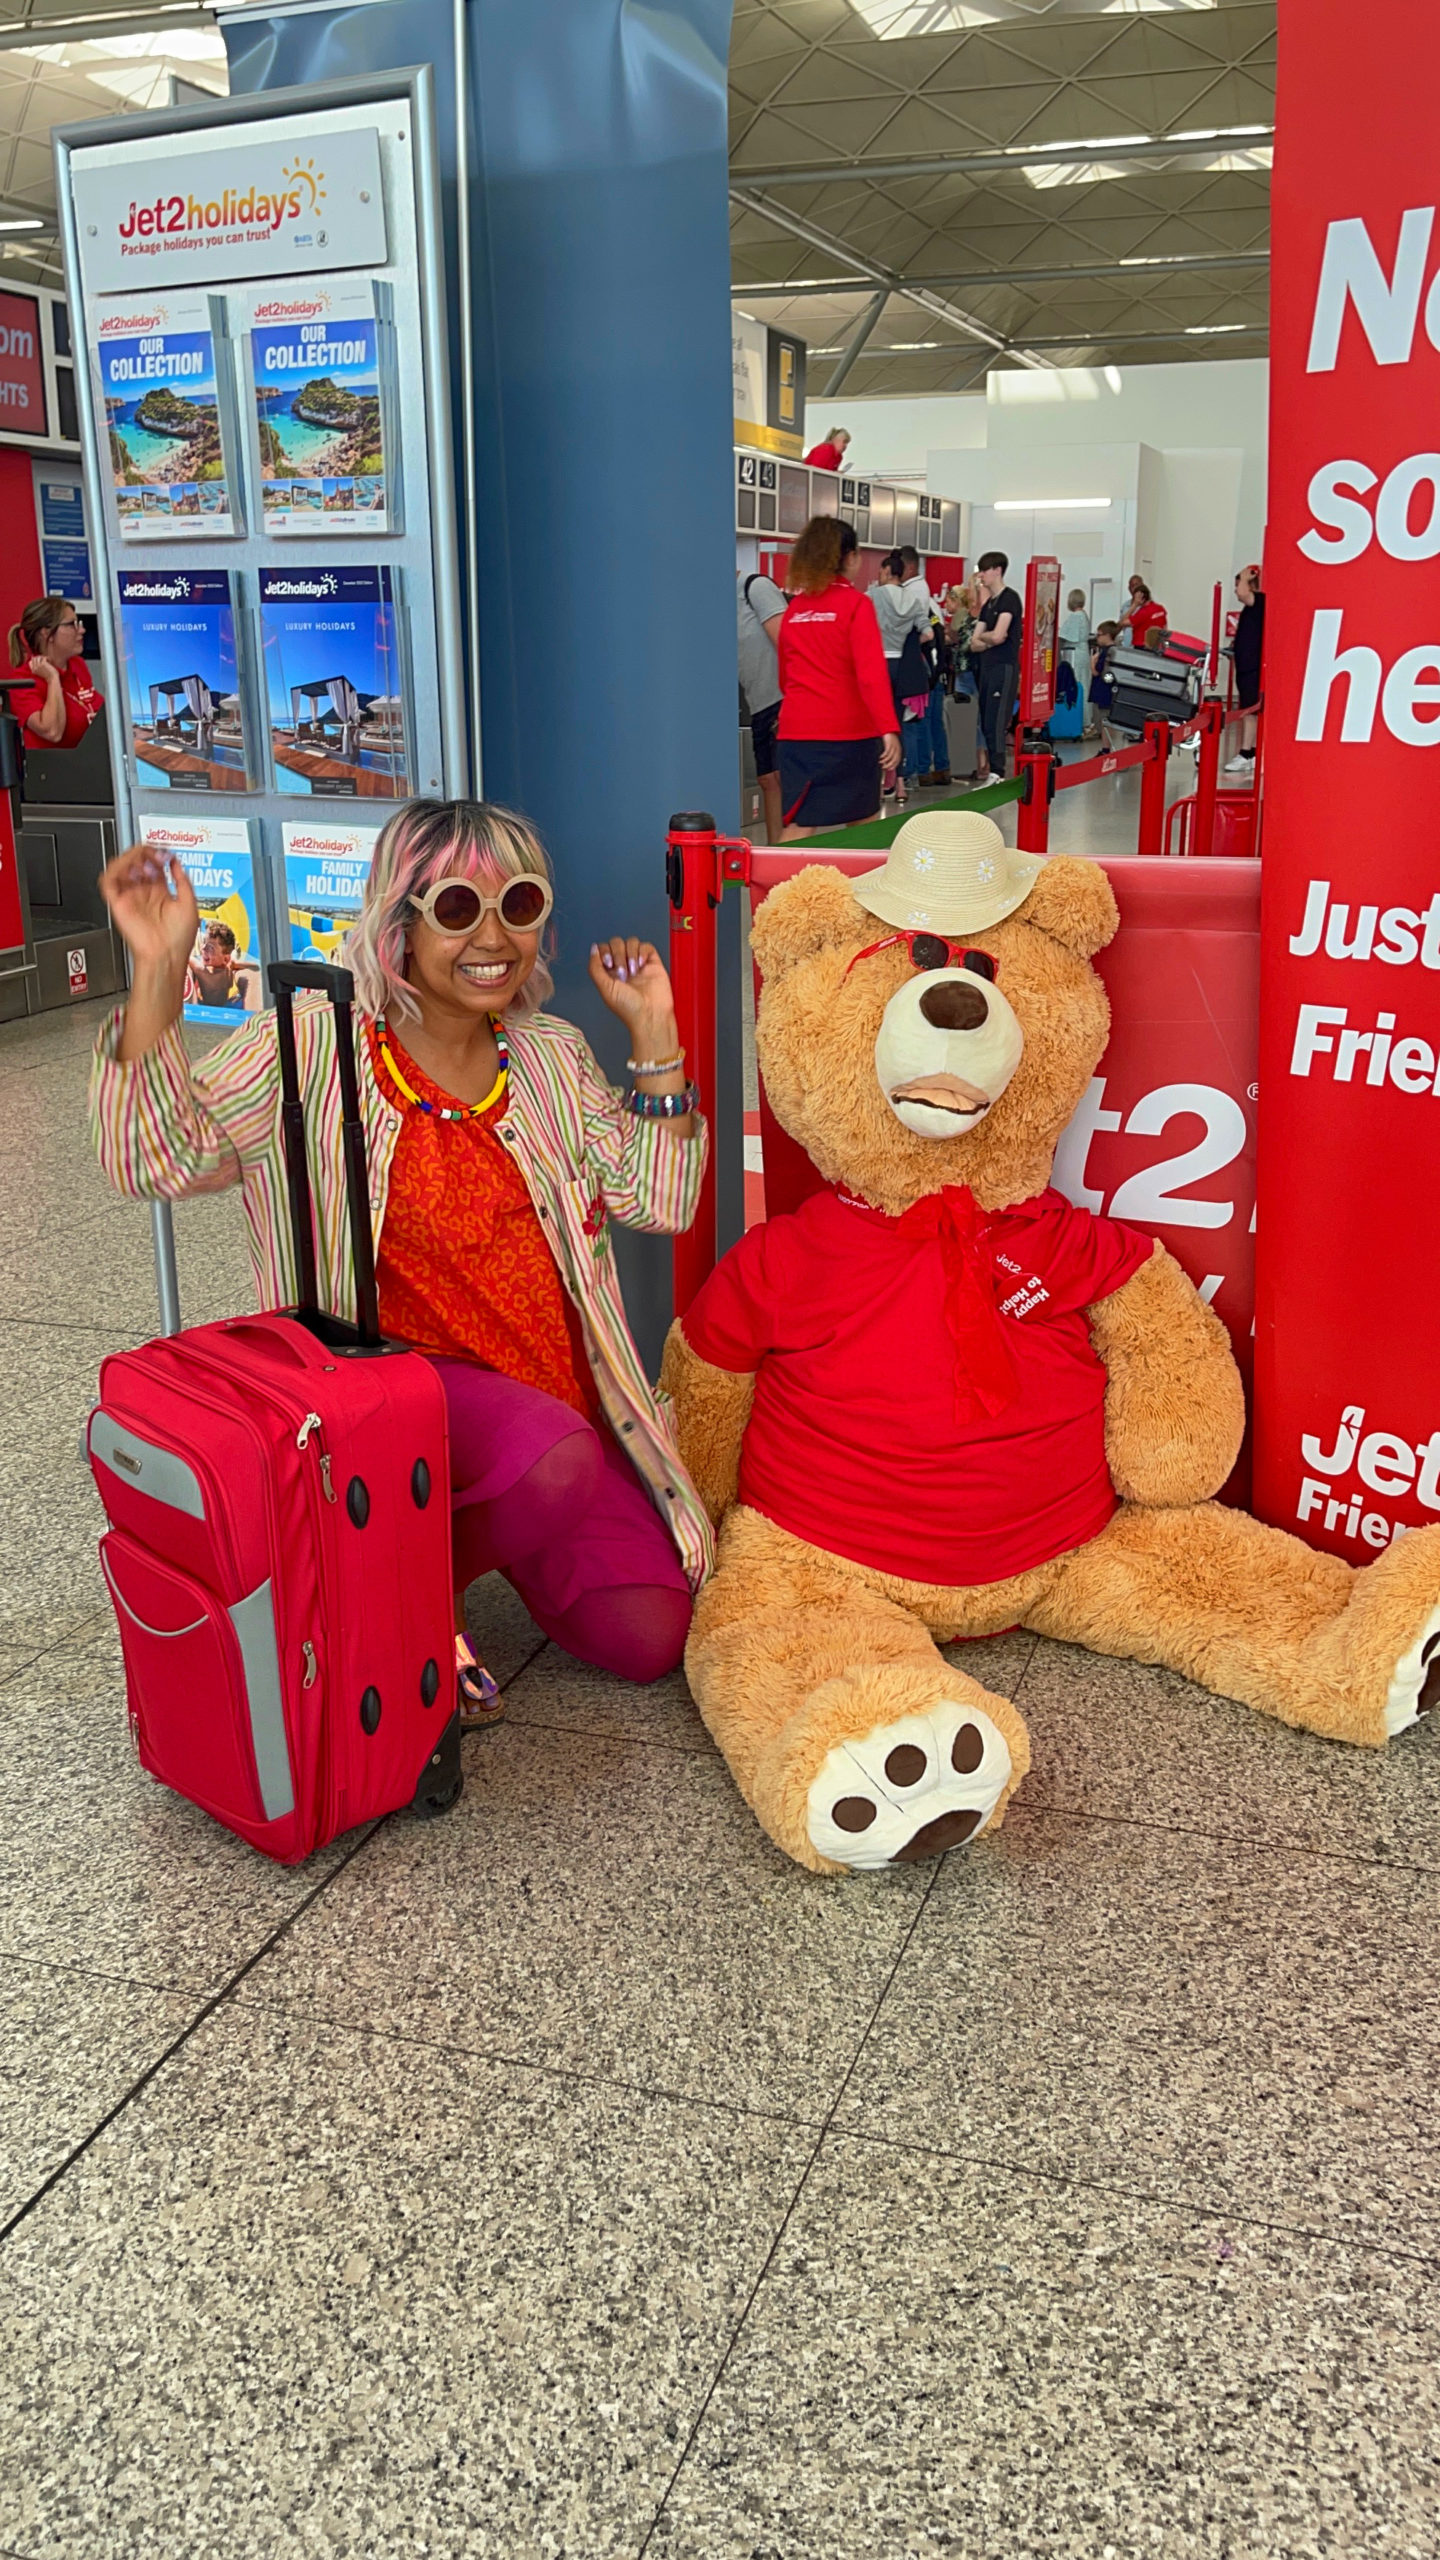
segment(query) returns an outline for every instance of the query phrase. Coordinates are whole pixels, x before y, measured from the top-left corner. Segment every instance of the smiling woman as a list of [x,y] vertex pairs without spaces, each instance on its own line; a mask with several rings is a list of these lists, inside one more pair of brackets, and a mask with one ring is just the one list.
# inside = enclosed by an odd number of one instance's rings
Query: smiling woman
[[[590,977],[629,1035],[631,1091],[611,1088],[578,1030],[541,1010],[551,984],[543,955],[554,895],[545,849],[523,818],[489,804],[419,800],[399,809],[378,839],[360,919],[343,955],[353,970],[364,1035],[358,1045],[383,1331],[434,1360],[449,1403],[456,1594],[485,1571],[503,1571],[541,1627],[578,1657],[633,1680],[654,1681],[679,1663],[696,1588],[713,1554],[707,1519],[680,1465],[626,1323],[611,1242],[611,1221],[672,1233],[694,1217],[708,1141],[680,1047],[668,975],[653,945],[619,933],[591,951]],[[241,1185],[261,1306],[293,1304],[276,1023],[266,1014],[193,1065],[179,1030],[184,983],[199,924],[194,892],[180,864],[141,844],[112,864],[101,886],[134,961],[130,1003],[101,1032],[92,1087],[92,1122],[102,1164],[128,1195],[165,1198]],[[314,1165],[319,1296],[333,1313],[350,1314],[343,1163],[322,1138]],[[296,1008],[307,1123],[324,1129],[337,1075],[332,1012],[321,1000]],[[493,1721],[494,1688],[457,1633],[458,1700],[464,1721]]]

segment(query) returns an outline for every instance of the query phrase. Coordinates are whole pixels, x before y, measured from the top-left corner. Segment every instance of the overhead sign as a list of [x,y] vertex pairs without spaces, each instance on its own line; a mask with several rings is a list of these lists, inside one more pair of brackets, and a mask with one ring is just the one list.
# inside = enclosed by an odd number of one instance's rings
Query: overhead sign
[[806,342],[732,309],[732,370],[734,442],[798,460],[803,452]]
[[39,303],[34,296],[8,291],[0,293],[0,433],[44,435],[48,434]]
[[[1256,1362],[1256,1506],[1262,1517],[1360,1565],[1414,1526],[1440,1524],[1440,1345],[1430,1277],[1440,1257],[1440,908],[1433,813],[1440,759],[1440,473],[1434,422],[1440,389],[1440,16],[1431,0],[1389,0],[1381,43],[1357,54],[1349,0],[1281,0],[1277,138],[1272,199],[1270,522],[1266,545],[1265,783]],[[1392,113],[1395,64],[1404,65],[1405,112]]]
[[73,188],[86,283],[92,293],[133,292],[174,284],[201,290],[212,281],[385,264],[387,244],[378,135],[373,128],[333,131],[298,143],[293,135],[272,139],[260,124],[229,145],[208,133],[204,151],[181,153],[156,141],[152,156],[99,163],[93,154],[78,153],[73,164]]

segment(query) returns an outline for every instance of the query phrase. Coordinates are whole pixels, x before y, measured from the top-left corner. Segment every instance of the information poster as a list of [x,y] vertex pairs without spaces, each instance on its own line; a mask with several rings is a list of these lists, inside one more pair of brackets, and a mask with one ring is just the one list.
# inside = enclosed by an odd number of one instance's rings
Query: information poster
[[118,584],[133,751],[143,786],[190,792],[246,792],[256,787],[256,764],[245,722],[236,655],[235,620],[228,572],[168,569],[119,572]]
[[83,488],[78,481],[61,480],[46,475],[36,465],[36,487],[44,592],[65,597],[75,604],[93,604],[92,566],[86,526]]
[[234,458],[227,448],[227,407],[218,377],[216,340],[208,298],[162,297],[106,310],[98,324],[98,349],[111,475],[123,539],[194,539],[233,535],[238,519]]
[[359,915],[378,830],[344,825],[329,826],[287,821],[283,826],[284,870],[292,959],[341,963],[344,938]]
[[251,829],[248,820],[181,816],[166,812],[138,810],[136,823],[145,842],[180,858],[195,890],[201,918],[186,974],[184,1012],[187,1021],[233,1029],[263,1006],[264,996]]
[[251,364],[265,533],[292,536],[394,528],[393,452],[382,373],[385,326],[377,316],[373,289],[317,286],[262,294],[249,305]]
[[266,690],[277,786],[282,795],[403,800],[411,794],[406,707],[397,610],[388,567],[341,564],[259,571]]

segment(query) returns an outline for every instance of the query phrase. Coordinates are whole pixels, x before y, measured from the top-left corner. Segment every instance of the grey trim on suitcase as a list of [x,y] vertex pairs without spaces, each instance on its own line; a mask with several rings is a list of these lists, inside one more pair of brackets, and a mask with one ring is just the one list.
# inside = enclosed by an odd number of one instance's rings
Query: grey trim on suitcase
[[285,1724],[271,1583],[268,1579],[229,1610],[242,1657],[256,1767],[265,1818],[273,1821],[294,1811],[293,1783]]
[[203,1521],[206,1516],[201,1488],[197,1477],[181,1457],[144,1441],[121,1426],[99,1406],[91,1415],[88,1434],[90,1454],[155,1500]]

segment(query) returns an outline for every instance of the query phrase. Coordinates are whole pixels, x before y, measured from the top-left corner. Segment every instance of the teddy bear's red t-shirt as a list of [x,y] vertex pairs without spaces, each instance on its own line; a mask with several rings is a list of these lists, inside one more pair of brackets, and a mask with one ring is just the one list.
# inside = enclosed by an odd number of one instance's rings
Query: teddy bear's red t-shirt
[[973,1586],[1006,1579],[1083,1544],[1102,1529],[1116,1506],[1104,1448],[1105,1371],[1091,1344],[1084,1309],[1118,1289],[1155,1251],[1150,1235],[1077,1208],[1051,1187],[1030,1201],[977,1219],[975,1255],[1014,1373],[1014,1394],[995,1412],[957,1402],[953,1270],[933,1216],[890,1217],[831,1189],[750,1232],[722,1259],[682,1321],[690,1347],[717,1368],[757,1374],[739,1473],[738,1498],[807,1542],[888,1574],[935,1584]]

